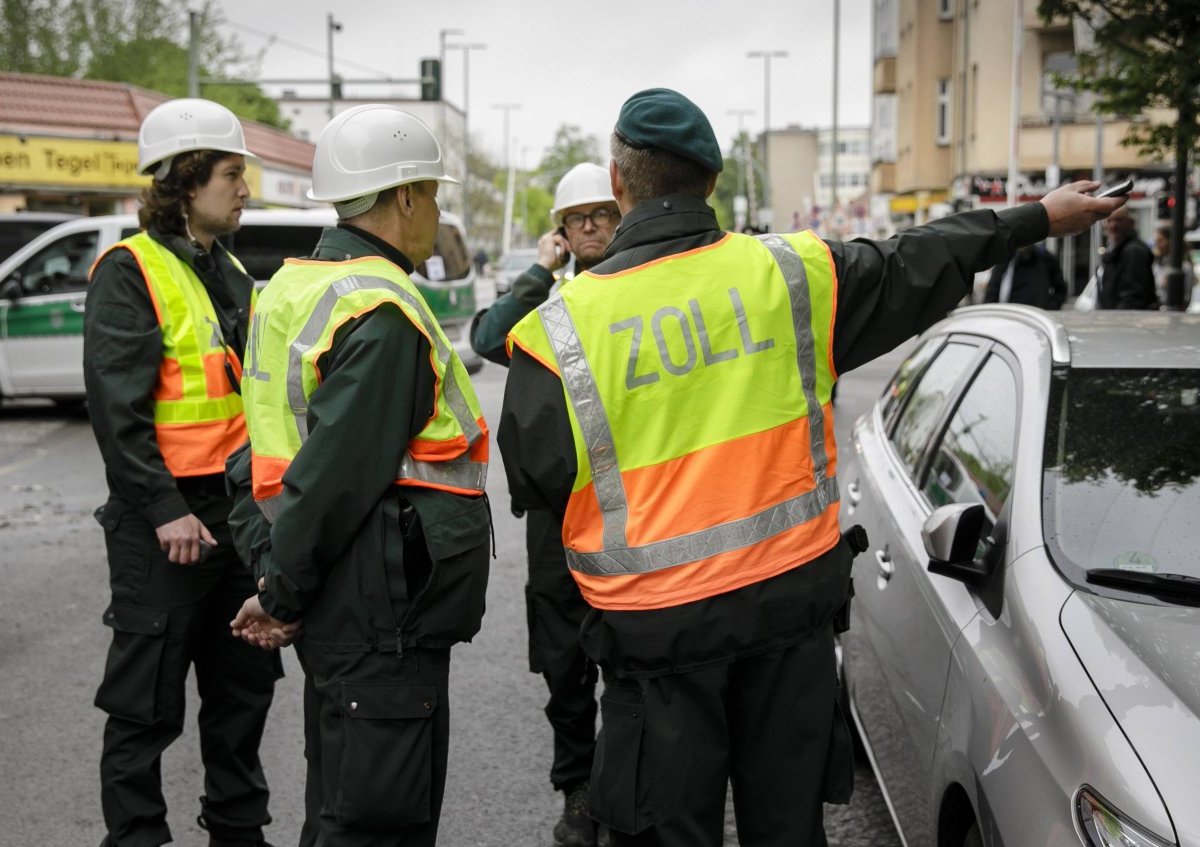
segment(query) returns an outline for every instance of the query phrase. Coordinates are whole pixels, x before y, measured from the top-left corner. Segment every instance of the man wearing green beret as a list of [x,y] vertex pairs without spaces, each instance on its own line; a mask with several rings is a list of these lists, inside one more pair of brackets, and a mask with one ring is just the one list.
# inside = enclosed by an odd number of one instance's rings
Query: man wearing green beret
[[955,215],[884,241],[825,242],[811,232],[754,236],[722,232],[707,204],[724,161],[708,120],[690,100],[669,89],[650,89],[633,95],[623,106],[613,131],[610,177],[623,220],[603,259],[520,322],[509,336],[512,357],[498,436],[514,502],[560,513],[568,567],[591,608],[581,628],[581,645],[603,671],[602,724],[591,781],[591,814],[611,828],[614,846],[717,847],[722,843],[726,785],[732,781],[739,843],[745,847],[825,845],[821,802],[848,802],[853,772],[850,738],[837,701],[833,619],[846,598],[853,550],[840,534],[831,397],[837,374],[864,364],[936,322],[972,289],[973,273],[1010,259],[1018,246],[1082,230],[1124,202],[1087,196],[1095,183],[1074,183],[1020,208]]

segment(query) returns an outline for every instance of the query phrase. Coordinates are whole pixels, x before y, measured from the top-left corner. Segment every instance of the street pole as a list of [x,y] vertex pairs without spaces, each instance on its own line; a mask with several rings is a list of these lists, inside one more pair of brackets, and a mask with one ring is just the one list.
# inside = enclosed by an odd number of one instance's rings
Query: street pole
[[509,118],[511,110],[522,108],[519,104],[506,103],[508,104],[493,104],[493,108],[503,110],[503,127],[504,141],[503,164],[506,176],[505,199],[502,236],[502,255],[510,252],[511,244],[512,217],[514,197],[514,176],[512,167],[510,163],[510,149]]
[[1010,130],[1007,185],[1007,207],[1016,206],[1018,197],[1019,161],[1019,147],[1021,96],[1021,86],[1024,32],[1023,27],[1023,0],[1015,0],[1014,6],[1011,87],[1010,112]]
[[464,69],[463,101],[464,165],[463,193],[464,197],[463,210],[463,223],[470,238],[470,179],[471,175],[470,158],[469,111],[469,55],[472,50],[486,49],[486,45],[481,43],[449,44],[445,46],[449,49],[459,49],[463,51]]
[[188,67],[188,87],[189,97],[196,98],[200,96],[199,73],[198,69],[199,37],[199,28],[198,13],[194,11],[189,11],[189,44]]
[[832,200],[831,206],[832,212],[836,216],[838,208],[838,118],[839,40],[840,0],[833,0],[833,63],[832,74],[833,80],[832,103],[831,174]]
[[[735,147],[735,155],[738,161],[736,196],[744,199],[746,195],[746,183],[747,177],[752,178],[752,173],[748,173],[748,164],[746,160],[745,135],[743,117],[754,114],[754,111],[749,109],[729,109],[726,114],[736,116],[738,120],[738,132]],[[735,228],[740,229],[743,222],[739,222],[735,212]]]
[[[745,55],[749,58],[762,58],[764,62],[764,131],[762,137],[762,161],[764,174],[763,197],[762,207],[764,211],[769,207],[770,189],[770,168],[767,160],[768,144],[767,136],[770,129],[770,64],[772,58],[782,58],[788,56],[788,51],[774,50],[772,51],[750,51]],[[761,226],[763,222],[759,220],[754,222]]]
[[328,119],[333,120],[335,107],[335,85],[337,81],[334,69],[334,33],[341,31],[342,25],[334,20],[332,13],[327,13],[327,56],[328,62],[329,96],[327,110]]

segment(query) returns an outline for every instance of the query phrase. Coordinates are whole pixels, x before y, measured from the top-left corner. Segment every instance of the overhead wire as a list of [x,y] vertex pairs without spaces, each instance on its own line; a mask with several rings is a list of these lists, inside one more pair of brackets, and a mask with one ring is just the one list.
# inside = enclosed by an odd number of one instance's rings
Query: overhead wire
[[[276,43],[316,56],[324,58],[328,54],[324,51],[283,38],[274,33],[266,32],[225,18],[223,23],[228,26],[268,40],[267,46]],[[379,76],[385,79],[391,79],[393,75],[384,71],[343,59],[338,59],[337,64]]]

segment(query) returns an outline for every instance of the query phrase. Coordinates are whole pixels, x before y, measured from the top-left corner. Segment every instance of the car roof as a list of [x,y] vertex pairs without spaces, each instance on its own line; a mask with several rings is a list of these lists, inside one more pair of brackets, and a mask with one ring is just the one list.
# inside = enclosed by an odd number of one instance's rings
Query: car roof
[[19,211],[20,212],[0,213],[0,221],[27,221],[31,220],[44,222],[53,221],[66,221],[75,219],[80,217],[80,215],[71,213],[57,212]]
[[1008,304],[987,304],[954,310],[949,320],[939,325],[941,331],[949,331],[965,324],[977,325],[983,320],[990,335],[1003,339],[1006,324],[1035,328],[1045,336],[1056,364],[1068,364],[1074,368],[1200,368],[1200,316],[1177,312],[1108,310],[1079,312],[1069,310],[1049,312],[1032,307]]

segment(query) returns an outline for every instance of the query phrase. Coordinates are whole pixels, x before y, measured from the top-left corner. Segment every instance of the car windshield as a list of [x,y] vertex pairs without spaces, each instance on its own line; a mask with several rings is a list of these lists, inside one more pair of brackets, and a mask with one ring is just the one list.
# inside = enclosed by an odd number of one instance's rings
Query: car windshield
[[1144,574],[1176,574],[1200,579],[1200,423],[1200,369],[1070,369],[1054,376],[1044,454],[1044,533],[1053,558],[1074,581],[1087,581],[1086,572],[1110,570]]

